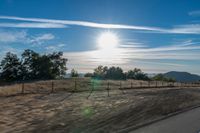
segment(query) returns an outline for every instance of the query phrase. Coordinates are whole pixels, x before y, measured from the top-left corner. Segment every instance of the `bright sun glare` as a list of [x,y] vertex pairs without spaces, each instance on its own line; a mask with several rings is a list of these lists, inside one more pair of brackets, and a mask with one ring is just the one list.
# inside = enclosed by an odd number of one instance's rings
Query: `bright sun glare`
[[111,50],[117,47],[119,42],[119,40],[116,34],[115,34],[111,32],[105,32],[103,33],[99,36],[99,37],[97,41],[98,45],[101,50]]

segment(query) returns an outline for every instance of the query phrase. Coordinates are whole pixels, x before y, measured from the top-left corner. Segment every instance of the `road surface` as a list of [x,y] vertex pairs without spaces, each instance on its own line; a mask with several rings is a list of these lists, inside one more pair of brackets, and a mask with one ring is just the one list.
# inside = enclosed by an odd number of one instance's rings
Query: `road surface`
[[131,132],[132,133],[200,133],[200,108],[196,108],[196,109],[191,110],[187,112],[177,115],[161,121],[155,123],[139,129]]

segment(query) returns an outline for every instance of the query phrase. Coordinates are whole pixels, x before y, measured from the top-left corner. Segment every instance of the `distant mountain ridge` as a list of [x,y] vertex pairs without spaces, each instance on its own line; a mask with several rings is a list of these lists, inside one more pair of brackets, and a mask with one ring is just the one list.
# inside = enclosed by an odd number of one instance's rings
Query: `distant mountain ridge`
[[195,74],[192,74],[187,72],[183,72],[171,71],[172,72],[168,72],[163,75],[168,78],[172,78],[179,82],[191,82],[200,81],[200,76]]

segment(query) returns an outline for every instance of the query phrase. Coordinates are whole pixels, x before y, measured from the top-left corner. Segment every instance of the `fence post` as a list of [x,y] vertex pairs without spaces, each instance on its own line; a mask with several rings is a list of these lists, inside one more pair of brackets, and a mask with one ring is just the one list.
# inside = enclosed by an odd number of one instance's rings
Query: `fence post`
[[108,97],[110,96],[109,93],[110,85],[108,81],[107,85],[107,89]]
[[133,88],[133,84],[131,80],[131,90]]
[[22,83],[22,88],[21,93],[24,94],[24,83]]
[[158,86],[158,84],[156,80],[156,89]]
[[95,86],[94,81],[92,81],[92,88],[88,96],[87,97],[88,100],[94,90]]
[[150,87],[150,81],[148,81],[148,87]]
[[122,92],[122,94],[125,94],[123,90],[122,89],[122,84],[120,80],[120,88],[119,88]]
[[54,91],[54,83],[53,80],[51,85],[52,87],[51,93],[55,92]]
[[78,90],[77,89],[77,82],[75,78],[74,87],[74,91]]
[[140,87],[142,87],[142,82],[140,82]]

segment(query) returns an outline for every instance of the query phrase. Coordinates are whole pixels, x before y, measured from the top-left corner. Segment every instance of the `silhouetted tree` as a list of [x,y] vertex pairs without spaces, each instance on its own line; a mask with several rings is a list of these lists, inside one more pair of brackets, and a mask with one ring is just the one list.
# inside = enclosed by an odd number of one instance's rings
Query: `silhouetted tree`
[[30,80],[37,79],[38,77],[37,75],[39,74],[38,65],[40,65],[39,62],[40,55],[32,50],[26,49],[28,50],[25,50],[22,54],[22,58],[21,60],[23,61],[21,61],[23,65],[23,80]]
[[95,78],[101,79],[104,79],[107,71],[108,70],[107,66],[104,67],[100,65],[100,67],[99,65],[96,69],[95,67],[93,75]]
[[140,80],[149,80],[149,78],[146,74],[141,71],[141,69],[136,68],[133,70],[129,70],[126,75],[127,77],[127,79],[131,79]]
[[113,66],[109,68],[108,68],[106,72],[105,77],[107,79],[112,79],[116,80],[125,79],[126,78],[124,72],[123,74],[123,70],[119,67],[115,67]]
[[152,78],[153,80],[160,81],[173,82],[175,82],[175,79],[170,78],[166,77],[162,74],[158,74]]
[[21,64],[19,59],[16,54],[11,54],[13,53],[8,52],[1,62],[0,67],[1,65],[1,79],[5,81],[12,81],[21,80],[22,77],[21,76],[22,73],[21,68]]
[[51,71],[53,78],[62,78],[66,75],[66,71],[67,69],[66,64],[68,60],[67,59],[62,57],[63,55],[63,53],[61,52],[55,52],[53,53],[48,55],[48,57],[49,57],[52,64],[52,69]]
[[79,76],[78,72],[74,69],[72,69],[71,72],[70,76],[73,77],[78,77]]
[[44,55],[40,55],[40,54],[28,49],[22,53],[22,56],[20,61],[18,57],[17,59],[17,55],[10,53],[10,52],[6,54],[6,57],[2,60],[1,65],[1,79],[5,80],[6,81],[27,80],[33,80],[48,79],[52,79],[64,77],[66,73],[65,73],[67,69],[66,65],[67,59],[62,57],[64,53],[60,52],[55,52],[51,54]]
[[83,76],[86,77],[93,77],[93,73],[87,73]]

